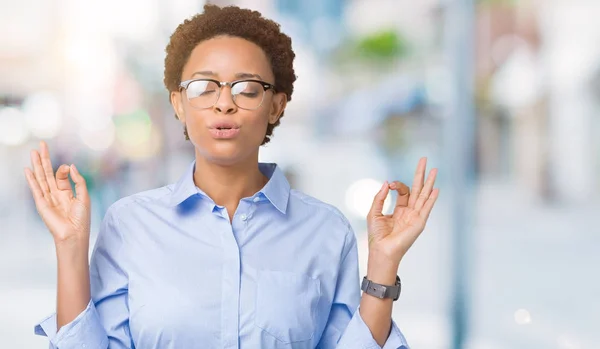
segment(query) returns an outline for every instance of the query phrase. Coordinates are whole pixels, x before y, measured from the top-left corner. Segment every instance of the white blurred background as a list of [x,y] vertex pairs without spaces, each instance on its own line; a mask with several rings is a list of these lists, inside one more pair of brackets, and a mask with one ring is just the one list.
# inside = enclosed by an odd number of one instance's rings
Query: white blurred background
[[[279,22],[293,40],[298,78],[292,101],[270,144],[262,149],[261,160],[278,162],[285,170],[293,186],[340,208],[350,219],[359,238],[363,269],[366,255],[364,216],[381,181],[396,179],[409,183],[419,157],[428,156],[430,166],[440,167],[441,196],[427,229],[400,266],[404,289],[393,313],[413,348],[454,349],[556,348],[561,349],[600,348],[600,285],[597,268],[600,264],[600,199],[600,97],[600,0],[482,0],[471,4],[471,31],[455,38],[457,22],[448,19],[454,9],[469,5],[467,0],[243,0],[211,2],[252,8]],[[55,309],[56,267],[52,239],[38,217],[22,173],[29,160],[29,152],[42,139],[48,141],[55,165],[75,163],[87,179],[93,194],[93,229],[95,233],[107,207],[118,198],[175,181],[193,158],[193,150],[173,116],[162,81],[164,52],[170,34],[181,21],[202,10],[202,0],[1,0],[0,7],[0,341],[3,348],[46,348],[46,339],[33,336],[33,325]],[[464,171],[466,192],[458,191],[449,173],[455,155],[472,161],[474,172]],[[450,111],[459,102],[474,110],[471,122],[452,134],[447,132],[456,118]],[[461,54],[472,80],[473,91],[454,88]],[[466,154],[452,154],[445,135],[474,140],[473,148]],[[466,326],[457,326],[457,314]],[[462,346],[457,345],[457,336],[464,338]]]

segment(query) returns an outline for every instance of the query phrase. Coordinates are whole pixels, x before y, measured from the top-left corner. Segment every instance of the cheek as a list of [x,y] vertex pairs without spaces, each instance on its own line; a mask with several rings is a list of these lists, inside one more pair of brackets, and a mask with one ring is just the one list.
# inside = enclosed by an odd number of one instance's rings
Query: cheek
[[187,130],[189,137],[196,140],[202,140],[207,138],[202,136],[203,132],[208,132],[204,130],[206,129],[204,120],[202,115],[196,111],[187,109],[185,111],[186,118],[185,116],[185,126]]
[[252,139],[261,144],[265,136],[268,125],[268,117],[259,117],[261,118],[256,118],[244,124],[246,128],[248,128],[252,136]]
[[252,127],[253,129],[257,130],[265,128],[265,130],[268,124],[268,120],[267,117],[255,117],[251,119],[247,119],[247,122],[243,123],[245,124]]

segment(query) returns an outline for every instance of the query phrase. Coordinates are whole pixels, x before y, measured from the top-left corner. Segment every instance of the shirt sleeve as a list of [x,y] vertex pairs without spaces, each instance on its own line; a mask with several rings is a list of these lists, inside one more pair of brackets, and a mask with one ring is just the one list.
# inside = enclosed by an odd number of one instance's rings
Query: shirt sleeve
[[115,214],[114,204],[108,211],[102,223],[90,262],[90,275],[91,299],[86,309],[73,320],[56,331],[56,312],[35,326],[35,334],[48,337],[50,344],[50,349],[65,348],[92,348],[129,349],[133,348],[129,327],[128,290],[128,276],[123,266],[122,249],[123,241],[119,231],[118,220]]
[[[344,348],[351,349],[381,349],[373,337],[368,327],[360,316],[359,308],[360,298],[358,254],[356,239],[353,231],[350,227],[345,250],[345,255],[341,264],[332,306],[326,326],[317,348],[322,349]],[[395,322],[392,321],[392,325],[389,337],[382,349],[409,349],[408,343]]]

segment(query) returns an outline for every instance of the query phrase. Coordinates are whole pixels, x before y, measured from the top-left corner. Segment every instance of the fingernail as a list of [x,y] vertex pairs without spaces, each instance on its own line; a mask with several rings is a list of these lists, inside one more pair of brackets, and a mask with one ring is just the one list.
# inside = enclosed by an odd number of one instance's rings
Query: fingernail
[[71,167],[73,171],[77,174],[78,172],[76,166],[73,164],[71,164]]
[[383,191],[386,186],[387,184],[388,186],[388,182],[387,181],[383,181],[385,182],[383,183],[381,189],[380,187],[380,191]]

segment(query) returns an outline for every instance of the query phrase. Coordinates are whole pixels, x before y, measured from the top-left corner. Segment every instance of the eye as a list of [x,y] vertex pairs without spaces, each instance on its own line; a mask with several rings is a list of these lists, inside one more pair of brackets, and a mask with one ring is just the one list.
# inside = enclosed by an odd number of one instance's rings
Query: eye
[[198,94],[198,96],[204,96],[209,95],[216,92],[215,90],[206,90]]
[[258,93],[254,92],[243,92],[239,94],[243,96],[245,97],[252,98],[259,96],[258,95]]
[[212,95],[217,92],[218,87],[213,81],[209,81],[197,80],[199,81],[194,81],[189,84],[187,88],[187,94],[189,98],[203,97],[207,97]]
[[232,94],[241,96],[245,98],[256,98],[261,96],[264,89],[260,83],[251,81],[246,81],[242,82],[239,82],[234,85],[232,90]]

